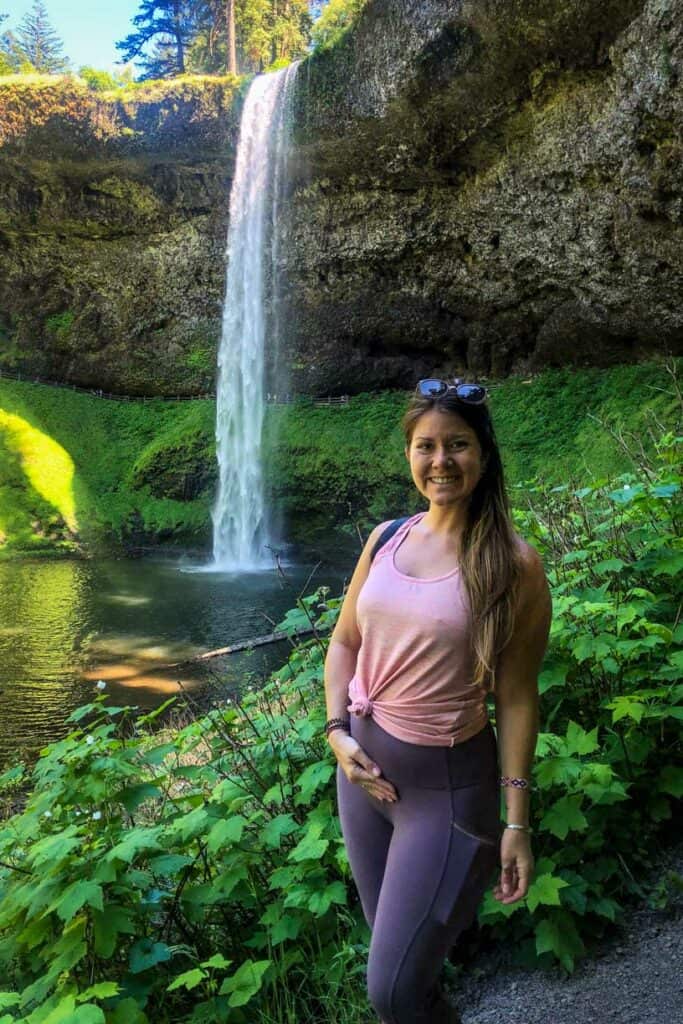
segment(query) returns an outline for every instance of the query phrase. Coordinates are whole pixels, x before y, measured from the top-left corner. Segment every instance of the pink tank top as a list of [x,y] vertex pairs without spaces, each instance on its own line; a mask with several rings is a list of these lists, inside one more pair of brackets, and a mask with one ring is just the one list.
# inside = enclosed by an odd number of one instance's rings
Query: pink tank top
[[400,572],[394,564],[394,554],[411,529],[426,513],[422,512],[409,519],[377,553],[357,598],[357,622],[362,640],[358,653],[355,672],[349,684],[349,711],[358,715],[372,715],[380,727],[395,737],[410,743],[438,746],[452,746],[473,736],[484,727],[488,719],[485,689],[472,683],[471,618],[468,599],[458,568],[442,576],[428,579],[413,578]]

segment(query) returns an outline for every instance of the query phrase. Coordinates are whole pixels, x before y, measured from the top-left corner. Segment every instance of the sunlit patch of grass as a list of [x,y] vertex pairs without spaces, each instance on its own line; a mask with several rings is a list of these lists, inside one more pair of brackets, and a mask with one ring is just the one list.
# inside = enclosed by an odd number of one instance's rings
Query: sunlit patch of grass
[[68,452],[50,436],[34,427],[21,417],[0,409],[0,427],[4,432],[6,445],[19,457],[21,467],[33,488],[39,495],[59,512],[72,533],[76,533],[78,529],[73,489],[74,473],[74,463]]

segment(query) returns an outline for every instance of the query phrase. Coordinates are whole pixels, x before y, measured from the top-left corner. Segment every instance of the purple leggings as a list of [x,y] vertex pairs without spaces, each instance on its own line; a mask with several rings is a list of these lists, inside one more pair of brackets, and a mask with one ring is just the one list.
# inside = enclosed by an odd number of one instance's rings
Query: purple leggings
[[429,1024],[444,1019],[445,1008],[432,1003],[443,961],[459,934],[472,923],[481,898],[492,880],[498,860],[501,833],[499,773],[496,736],[490,721],[473,737],[450,748],[407,743],[390,735],[371,718],[351,716],[351,735],[381,768],[383,776],[394,784],[399,799],[395,803],[381,801],[349,781],[337,765],[337,799],[341,826],[352,873],[371,934],[367,972],[368,998],[384,1024]]

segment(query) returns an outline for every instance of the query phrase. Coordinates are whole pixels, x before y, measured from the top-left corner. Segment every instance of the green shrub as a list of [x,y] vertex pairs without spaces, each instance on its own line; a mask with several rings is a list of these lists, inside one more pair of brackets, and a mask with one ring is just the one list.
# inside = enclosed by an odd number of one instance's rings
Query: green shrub
[[79,69],[78,75],[81,79],[86,82],[89,88],[97,92],[103,92],[114,89],[121,85],[121,81],[108,71],[99,69],[89,66],[84,66]]
[[325,6],[320,16],[313,25],[312,34],[312,40],[314,48],[319,51],[332,47],[339,42],[346,33],[355,25],[362,10],[368,0],[330,0]]
[[[312,620],[318,629],[265,684],[162,737],[154,733],[160,710],[134,719],[132,709],[109,707],[101,696],[72,715],[75,731],[43,751],[33,771],[26,805],[0,828],[0,969],[7,980],[0,1023],[174,1021],[274,1024],[281,1021],[369,1021],[373,1018],[363,994],[367,936],[335,812],[335,762],[320,733],[325,713],[323,678],[325,635],[342,604],[323,589],[297,603],[280,626],[292,633]],[[683,437],[665,432],[650,459],[639,458],[637,470],[578,489],[525,482],[530,509],[516,513],[518,529],[544,554],[555,607],[549,647],[540,678],[541,720],[531,804],[536,874],[526,898],[505,907],[487,893],[477,914],[483,934],[516,950],[520,963],[560,962],[567,971],[621,914],[628,899],[645,894],[640,879],[656,854],[659,832],[672,819],[683,791],[679,751],[683,656],[683,565],[681,471]],[[10,798],[23,770],[13,767],[0,781]]]
[[62,345],[67,345],[69,341],[74,322],[76,317],[74,312],[67,310],[50,316],[46,318],[45,325],[47,329],[54,337],[57,342]]

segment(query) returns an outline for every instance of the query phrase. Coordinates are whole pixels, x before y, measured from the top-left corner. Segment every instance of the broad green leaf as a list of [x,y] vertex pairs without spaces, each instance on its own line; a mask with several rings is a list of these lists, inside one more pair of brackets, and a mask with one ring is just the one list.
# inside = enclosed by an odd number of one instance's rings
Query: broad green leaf
[[671,551],[666,553],[655,562],[651,570],[654,576],[666,575],[672,577],[683,571],[683,552],[675,552]]
[[139,853],[157,850],[162,848],[158,840],[162,830],[160,825],[152,828],[136,827],[126,834],[124,838],[105,854],[105,859],[112,861],[117,860],[129,864]]
[[131,973],[138,974],[160,963],[165,962],[171,959],[171,951],[165,942],[155,942],[148,937],[137,941],[131,948],[129,956],[129,964]]
[[221,954],[215,954],[209,959],[202,962],[201,966],[205,968],[214,969],[224,969],[231,965],[233,961],[231,959],[227,959]]
[[70,920],[86,904],[100,911],[103,909],[103,895],[101,886],[92,881],[83,880],[73,883],[67,888],[60,897],[51,904],[46,913],[56,910],[59,917],[66,922]]
[[157,875],[172,876],[193,862],[194,858],[190,856],[182,854],[163,854],[148,861],[150,871]]
[[0,775],[0,791],[10,787],[23,779],[25,771],[25,765],[21,763],[13,766]]
[[310,803],[312,797],[315,791],[320,787],[326,785],[335,770],[335,766],[327,761],[318,761],[308,765],[307,767],[296,780],[295,785],[297,785],[301,792],[296,796],[295,803],[298,805]]
[[571,757],[558,756],[545,759],[535,769],[535,778],[539,788],[547,788],[555,784],[564,784],[571,783],[578,778],[582,770],[582,764],[578,759]]
[[154,799],[159,799],[161,795],[159,784],[154,784],[145,782],[127,787],[118,793],[115,798],[119,800],[129,813],[133,813],[143,803],[147,800]]
[[58,1003],[41,1019],[41,1024],[63,1024],[73,1013],[76,1007],[75,996],[68,994],[59,999]]
[[34,844],[28,854],[27,858],[34,867],[38,867],[43,864],[49,863],[51,870],[61,860],[67,856],[80,846],[82,839],[78,834],[77,826],[71,825],[60,832],[48,836]]
[[570,646],[572,653],[578,662],[580,663],[590,660],[598,662],[598,663],[611,654],[618,642],[605,634],[601,634],[597,636],[590,634],[581,634]]
[[107,1024],[148,1024],[148,1018],[144,1012],[138,1006],[137,1001],[133,998],[127,998],[117,1003],[113,1011],[108,1011],[107,1020]]
[[159,765],[170,754],[176,751],[176,745],[170,742],[159,745],[144,753],[144,758],[147,763],[154,766]]
[[339,881],[334,881],[323,890],[315,892],[309,899],[308,906],[312,913],[319,917],[326,912],[332,903],[341,904],[345,904],[347,900],[347,895],[345,886]]
[[56,976],[61,972],[70,970],[86,956],[87,946],[84,940],[87,921],[85,915],[80,915],[66,924],[62,934],[52,947],[52,957],[50,965],[50,974]]
[[617,913],[621,910],[618,903],[610,898],[605,897],[601,897],[596,899],[591,900],[589,908],[594,913],[608,918],[612,921],[616,920]]
[[20,1001],[21,997],[19,993],[7,992],[0,992],[0,1009],[5,1009],[17,1005]]
[[279,848],[282,836],[290,835],[300,827],[291,814],[279,814],[269,821],[262,831],[261,835],[266,845],[272,848]]
[[582,795],[570,795],[561,798],[555,802],[542,818],[539,828],[552,832],[558,839],[565,839],[570,830],[580,831],[588,827],[588,822],[581,810]]
[[244,828],[247,823],[245,818],[240,815],[235,815],[227,819],[219,820],[211,829],[208,835],[207,843],[207,847],[210,853],[215,853],[220,849],[225,846],[232,843],[238,843],[241,839]]
[[558,912],[557,916],[550,918],[546,918],[539,922],[535,929],[536,949],[539,954],[546,952],[553,952],[567,970],[572,971],[574,967],[574,957],[584,952],[584,946],[571,917],[568,913]]
[[582,787],[585,795],[596,805],[610,805],[630,799],[629,795],[626,791],[623,783],[615,779],[610,781],[607,785],[600,783],[588,783]]
[[184,988],[189,991],[197,987],[207,976],[206,972],[199,968],[194,968],[176,977],[167,987],[168,992],[174,991],[180,988]]
[[560,890],[568,886],[568,882],[560,878],[554,877],[549,874],[543,874],[536,878],[529,888],[526,899],[528,908],[532,913],[541,904],[555,905],[560,906],[560,901],[559,894]]
[[544,669],[540,674],[538,680],[538,688],[541,695],[553,687],[565,685],[570,666],[565,663],[550,666]]
[[301,878],[302,869],[294,866],[285,866],[275,869],[271,874],[268,887],[272,890],[279,889],[287,889],[295,882]]
[[301,917],[290,914],[283,914],[274,924],[271,929],[270,934],[272,944],[276,945],[284,941],[296,939],[304,923]]
[[581,755],[590,753],[598,749],[599,743],[597,738],[598,732],[597,726],[588,733],[583,728],[573,721],[569,721],[566,732],[566,752],[571,755]]
[[666,765],[661,769],[658,780],[658,788],[660,792],[668,793],[678,799],[683,796],[683,767],[672,765]]
[[110,998],[118,994],[120,990],[119,983],[112,981],[104,981],[95,984],[80,993],[76,998],[78,1003],[93,999],[103,999]]
[[249,959],[229,978],[225,979],[220,989],[220,995],[230,994],[229,1005],[233,1007],[245,1005],[255,993],[259,991],[263,983],[263,977],[273,961],[269,960],[253,961]]
[[296,885],[288,890],[283,903],[285,908],[302,908],[307,907],[310,898],[312,894],[313,888],[312,884],[308,883]]
[[492,923],[509,917],[526,904],[522,899],[510,904],[505,904],[496,900],[490,888],[485,894],[483,899],[479,907],[477,917],[480,924]]
[[66,1017],[60,1017],[55,1020],[55,1024],[105,1024],[105,1016],[103,1010],[99,1007],[93,1004],[88,1004],[77,1007],[75,1011]]
[[644,713],[646,709],[645,705],[633,699],[629,696],[620,696],[606,706],[612,710],[612,721],[615,723],[628,716],[638,723],[642,720]]
[[611,572],[619,572],[625,568],[626,564],[622,559],[614,557],[599,562],[593,566],[593,571],[598,573]]
[[215,814],[211,813],[202,803],[201,805],[175,819],[167,828],[166,832],[169,837],[185,842],[203,833],[215,823],[216,819]]
[[293,861],[314,860],[318,860],[323,856],[329,845],[329,840],[314,838],[308,833],[288,855],[288,859]]
[[121,906],[109,905],[103,913],[95,912],[93,915],[95,952],[104,959],[109,959],[115,951],[119,934],[129,934],[134,935],[136,931],[136,925],[129,909]]

